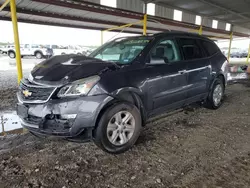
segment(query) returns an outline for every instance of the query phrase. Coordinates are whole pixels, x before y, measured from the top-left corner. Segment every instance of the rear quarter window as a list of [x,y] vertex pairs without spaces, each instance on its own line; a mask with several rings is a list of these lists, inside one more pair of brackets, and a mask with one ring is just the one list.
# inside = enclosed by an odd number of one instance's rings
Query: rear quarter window
[[216,44],[214,42],[210,41],[203,40],[201,41],[203,48],[204,46],[204,49],[209,57],[210,56],[211,56],[215,54],[220,51],[220,50]]

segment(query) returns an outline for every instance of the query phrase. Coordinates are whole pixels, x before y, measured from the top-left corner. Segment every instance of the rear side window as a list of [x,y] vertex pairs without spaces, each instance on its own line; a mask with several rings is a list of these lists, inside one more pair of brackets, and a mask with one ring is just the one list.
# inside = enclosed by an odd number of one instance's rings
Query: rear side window
[[218,47],[215,43],[209,41],[203,40],[201,42],[205,49],[205,50],[209,57],[210,56],[211,56],[215,54],[219,51],[220,51]]
[[186,38],[180,38],[179,41],[180,47],[183,52],[183,53],[185,60],[192,60],[196,59],[203,58],[203,54],[201,49],[198,44],[196,39]]

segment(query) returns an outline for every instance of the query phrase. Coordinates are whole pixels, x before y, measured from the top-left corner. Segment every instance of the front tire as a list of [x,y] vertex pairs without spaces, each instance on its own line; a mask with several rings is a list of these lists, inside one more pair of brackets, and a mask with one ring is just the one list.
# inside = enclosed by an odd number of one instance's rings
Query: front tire
[[11,51],[9,53],[8,51],[8,56],[12,59],[14,59],[16,56],[15,52]]
[[211,90],[207,99],[205,103],[205,107],[209,108],[210,109],[217,109],[222,105],[223,101],[223,99],[225,91],[225,87],[221,78],[216,78],[214,82]]
[[105,110],[105,111],[102,115],[94,132],[94,140],[95,144],[103,150],[110,153],[114,154],[118,154],[126,151],[134,145],[138,138],[141,132],[142,124],[140,112],[137,107],[129,103],[118,103],[112,106]]

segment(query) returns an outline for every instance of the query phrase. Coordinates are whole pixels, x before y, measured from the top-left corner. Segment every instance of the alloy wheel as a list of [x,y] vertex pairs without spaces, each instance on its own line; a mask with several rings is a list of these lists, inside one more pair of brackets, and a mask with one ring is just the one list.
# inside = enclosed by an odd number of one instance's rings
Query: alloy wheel
[[222,99],[223,94],[223,90],[221,85],[217,85],[214,90],[213,95],[213,101],[215,106],[218,106]]
[[15,54],[12,52],[10,54],[9,52],[9,56],[12,58],[15,58]]
[[110,120],[107,127],[107,135],[108,139],[113,145],[120,146],[125,144],[130,140],[134,133],[135,129],[135,119],[131,113],[127,111],[121,111],[117,113],[110,119]]

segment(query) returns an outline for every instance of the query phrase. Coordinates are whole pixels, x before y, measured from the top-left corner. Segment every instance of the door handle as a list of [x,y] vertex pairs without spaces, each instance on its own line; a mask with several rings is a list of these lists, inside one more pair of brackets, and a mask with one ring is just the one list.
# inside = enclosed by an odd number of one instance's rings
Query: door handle
[[188,71],[184,70],[182,70],[177,72],[180,74],[184,74]]

